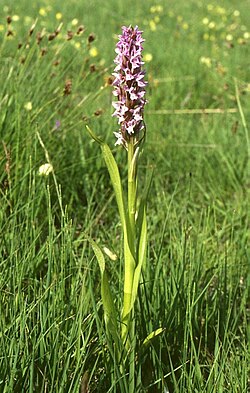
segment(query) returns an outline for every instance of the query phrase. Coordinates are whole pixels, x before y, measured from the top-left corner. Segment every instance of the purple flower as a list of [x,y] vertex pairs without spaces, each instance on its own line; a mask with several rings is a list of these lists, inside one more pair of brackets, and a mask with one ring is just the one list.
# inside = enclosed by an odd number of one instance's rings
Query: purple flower
[[116,50],[117,55],[114,61],[116,65],[113,75],[115,78],[113,82],[114,89],[113,94],[117,97],[117,101],[112,103],[116,111],[112,114],[118,118],[118,123],[120,127],[119,132],[114,133],[117,138],[116,144],[121,144],[126,147],[128,142],[133,138],[136,141],[138,141],[140,132],[145,128],[143,117],[144,107],[146,103],[145,94],[145,87],[147,83],[144,79],[145,73],[142,69],[143,62],[142,59],[142,44],[144,40],[142,37],[142,31],[138,31],[138,26],[132,27],[131,26],[127,27],[123,26],[122,29],[122,34],[118,36],[119,40],[116,46]]
[[56,120],[54,126],[54,130],[58,130],[61,126],[61,121],[60,120]]

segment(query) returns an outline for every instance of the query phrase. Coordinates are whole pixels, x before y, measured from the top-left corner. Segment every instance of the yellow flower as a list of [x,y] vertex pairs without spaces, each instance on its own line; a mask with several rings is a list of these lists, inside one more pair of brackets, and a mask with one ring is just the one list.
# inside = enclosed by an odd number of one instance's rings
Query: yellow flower
[[184,21],[183,20],[183,17],[180,15],[177,16],[177,21],[180,22]]
[[207,7],[208,11],[212,11],[214,7],[212,4],[208,4]]
[[72,26],[74,26],[78,25],[79,22],[77,18],[74,18],[71,22]]
[[32,102],[27,102],[24,106],[24,107],[27,111],[31,111],[32,109]]
[[205,40],[209,40],[209,34],[207,33],[206,32],[203,36],[204,41]]
[[157,8],[157,12],[159,13],[163,12],[163,7],[160,5],[156,6]]
[[205,65],[209,68],[211,68],[212,65],[211,58],[202,56],[200,59],[200,63]]
[[233,13],[234,16],[236,17],[240,16],[240,12],[237,10],[236,9]]
[[53,168],[51,164],[50,163],[46,163],[44,164],[39,167],[38,174],[41,176],[48,176],[53,170]]
[[244,39],[249,39],[250,37],[250,33],[249,32],[245,32],[243,35]]
[[156,24],[154,20],[150,20],[149,22],[149,26],[151,31],[156,31]]
[[96,57],[98,54],[98,52],[99,54],[98,49],[94,46],[90,48],[89,53],[91,57]]
[[75,42],[74,45],[75,48],[78,49],[82,46],[81,45],[80,42]]
[[227,34],[226,37],[225,37],[227,41],[232,41],[233,40],[233,36],[231,34]]
[[216,8],[216,12],[221,15],[224,15],[226,12],[225,8],[218,6]]
[[154,17],[154,19],[155,23],[159,23],[160,21],[160,17],[158,15]]
[[209,23],[209,20],[206,16],[205,18],[203,18],[202,22],[205,26],[206,25]]
[[215,27],[215,23],[216,22],[212,21],[208,24],[209,29],[214,29]]
[[57,20],[61,20],[62,18],[62,14],[63,13],[60,12],[56,13],[56,18]]
[[41,16],[46,16],[47,14],[46,10],[44,9],[46,8],[40,8],[39,13]]
[[4,31],[4,25],[0,24],[0,32]]
[[188,30],[189,26],[188,23],[184,22],[182,25],[182,27],[184,30]]
[[153,58],[152,54],[150,53],[145,53],[143,57],[144,61],[147,62],[151,62]]
[[13,14],[12,19],[14,22],[19,21],[20,17],[18,15],[14,15]]
[[150,9],[150,13],[161,13],[163,11],[163,7],[160,5],[154,5],[156,6],[151,6]]

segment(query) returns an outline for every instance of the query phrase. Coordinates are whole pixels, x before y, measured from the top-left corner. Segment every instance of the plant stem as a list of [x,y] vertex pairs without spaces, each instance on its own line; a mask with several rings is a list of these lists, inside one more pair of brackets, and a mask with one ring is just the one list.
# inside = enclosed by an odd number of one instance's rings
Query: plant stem
[[[136,266],[136,225],[135,221],[136,207],[137,185],[137,159],[135,151],[133,138],[128,144],[128,208],[129,228],[128,230],[129,242],[131,249],[132,254],[135,256],[135,264]],[[133,319],[134,314],[133,309],[131,309],[128,318],[128,334],[129,342],[128,340],[129,350],[129,393],[133,393],[135,386],[135,337],[134,332],[135,334],[134,317]],[[131,286],[131,294],[133,289],[133,281],[132,279]],[[133,270],[133,278],[134,280],[134,272],[135,266]]]
[[136,227],[135,223],[136,203],[136,191],[137,185],[136,176],[137,172],[136,167],[136,159],[133,139],[132,138],[128,145],[128,213],[127,228],[126,232],[126,236],[124,236],[124,257],[125,261],[124,274],[124,297],[122,321],[122,336],[123,342],[129,351],[131,340],[130,334],[131,314],[131,302],[133,285],[135,266],[136,268]]
[[128,208],[129,224],[130,230],[129,228],[129,233],[130,237],[129,242],[132,248],[132,252],[135,253],[136,237],[135,221],[136,203],[136,185],[137,187],[136,177],[137,173],[135,152],[133,139],[132,141],[128,143]]

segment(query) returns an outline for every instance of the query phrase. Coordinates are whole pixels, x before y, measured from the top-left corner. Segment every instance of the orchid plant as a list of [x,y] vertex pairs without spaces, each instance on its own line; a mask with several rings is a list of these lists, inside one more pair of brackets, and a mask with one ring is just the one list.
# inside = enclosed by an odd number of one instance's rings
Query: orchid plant
[[[144,107],[147,102],[145,98],[146,90],[145,72],[142,68],[143,64],[142,58],[143,44],[142,32],[136,27],[122,27],[122,33],[116,46],[116,51],[113,87],[113,94],[117,99],[113,104],[115,110],[113,115],[118,119],[119,130],[114,133],[116,140],[116,145],[120,145],[127,151],[127,165],[128,169],[126,195],[123,188],[118,167],[114,157],[108,145],[95,135],[91,129],[87,127],[90,134],[100,145],[109,173],[115,194],[123,232],[124,266],[123,301],[123,308],[119,318],[113,299],[107,275],[104,256],[101,250],[93,240],[89,239],[99,263],[102,277],[102,283],[101,288],[105,319],[107,331],[111,334],[120,362],[124,352],[129,358],[130,370],[129,375],[134,376],[135,343],[134,306],[137,297],[142,268],[146,264],[147,241],[146,202],[150,184],[150,175],[146,184],[146,188],[142,194],[138,193],[137,175],[138,161],[141,144],[144,139],[146,129],[144,121]],[[134,385],[133,376],[131,377],[130,390],[133,393]]]

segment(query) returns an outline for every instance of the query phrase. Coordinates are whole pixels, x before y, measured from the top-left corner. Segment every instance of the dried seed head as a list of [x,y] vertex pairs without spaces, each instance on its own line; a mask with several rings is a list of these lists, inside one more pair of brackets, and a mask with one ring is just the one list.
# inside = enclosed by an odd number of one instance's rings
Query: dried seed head
[[29,31],[29,35],[30,37],[33,33],[37,23],[37,18],[34,23],[32,25]]
[[99,109],[95,111],[94,114],[94,115],[98,117],[99,116],[102,114],[103,114],[103,109]]
[[89,68],[91,73],[95,72],[96,70],[96,65],[95,64],[91,64]]
[[68,41],[72,39],[74,35],[75,34],[71,31],[67,31],[67,37],[66,38]]
[[78,28],[77,33],[75,34],[79,35],[85,31],[85,27],[82,25],[81,24]]
[[60,24],[56,30],[55,29],[55,33],[57,36],[60,32],[63,25],[63,23],[60,23]]
[[12,20],[12,17],[11,16],[7,16],[6,18],[7,24],[11,24]]
[[36,41],[38,45],[39,45],[43,38],[43,36],[41,32],[38,32],[36,35]]
[[113,85],[114,80],[115,80],[114,76],[111,75],[106,78],[105,79],[107,85]]
[[88,36],[88,41],[89,45],[91,43],[95,40],[95,35],[96,34],[92,33]]
[[60,63],[60,61],[59,60],[55,60],[53,63],[54,66],[58,66]]
[[43,56],[48,53],[46,52],[48,51],[46,47],[42,48],[41,47],[41,52],[40,50],[41,56]]
[[57,34],[55,32],[50,34],[49,33],[48,40],[50,41],[54,40],[56,38]]
[[72,80],[68,79],[70,80],[66,80],[64,88],[64,95],[68,95],[71,94],[72,88]]
[[14,34],[12,30],[8,30],[6,34],[8,36],[6,37],[14,36]]

